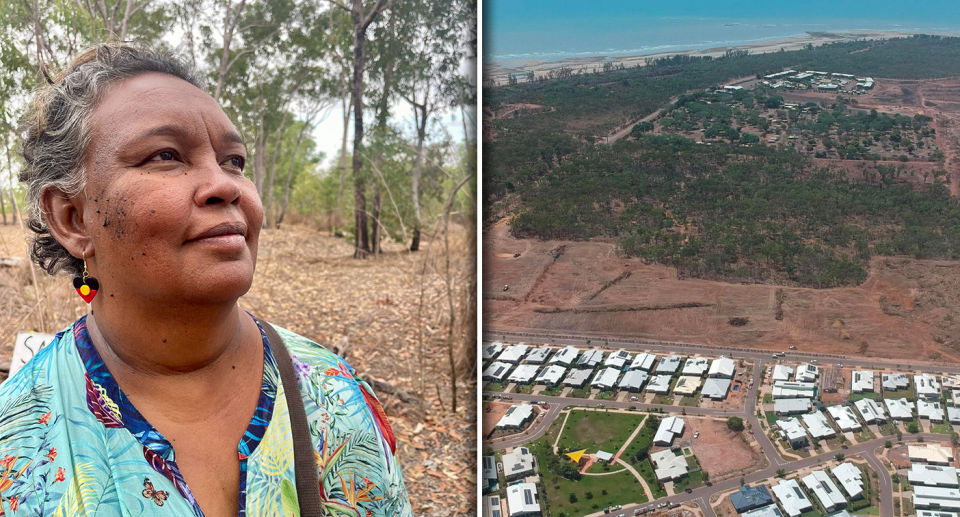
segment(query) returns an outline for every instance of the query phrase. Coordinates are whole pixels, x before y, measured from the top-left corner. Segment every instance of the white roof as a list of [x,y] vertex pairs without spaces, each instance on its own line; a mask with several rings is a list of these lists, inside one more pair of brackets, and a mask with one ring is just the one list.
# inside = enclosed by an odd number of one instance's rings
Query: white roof
[[955,510],[960,510],[960,489],[955,488],[937,487],[915,486],[913,492],[913,500],[915,507],[933,507],[938,509]]
[[811,406],[811,399],[807,398],[799,398],[793,399],[781,398],[774,400],[774,407],[775,413],[780,414],[802,413],[810,410]]
[[687,473],[688,469],[688,465],[683,455],[678,456],[670,449],[659,451],[650,455],[656,466],[655,470],[658,480],[675,479]]
[[795,369],[789,366],[779,364],[774,367],[773,376],[773,381],[789,381],[792,377]]
[[500,420],[496,426],[498,428],[512,428],[519,427],[523,422],[532,417],[533,413],[533,407],[529,404],[512,405]]
[[636,354],[630,366],[631,369],[638,368],[644,370],[650,370],[653,364],[656,359],[656,355],[649,353]]
[[507,487],[507,499],[509,514],[511,517],[530,513],[540,513],[540,506],[538,502],[536,484],[532,483],[518,483]]
[[487,479],[491,479],[495,480],[498,479],[496,464],[496,458],[493,456],[482,456],[482,478],[486,480]]
[[684,375],[691,375],[702,376],[709,369],[710,361],[704,357],[699,357],[695,358],[688,358],[685,362],[681,373]]
[[631,361],[631,354],[625,350],[622,349],[610,354],[607,358],[604,364],[607,366],[612,366],[618,369],[622,368]]
[[812,508],[812,504],[806,496],[796,479],[784,480],[771,488],[780,503],[790,517],[795,517]]
[[656,372],[661,373],[671,373],[676,372],[679,367],[681,359],[680,356],[673,355],[671,356],[667,356],[662,358],[658,364],[656,368]]
[[608,462],[613,459],[613,454],[608,452],[602,451],[598,451],[595,455],[596,459],[599,461],[604,462]]
[[886,419],[886,415],[882,406],[874,400],[868,398],[864,398],[854,402],[854,405],[860,413],[866,423],[872,423],[878,421],[882,421]]
[[603,357],[603,352],[600,350],[588,350],[583,352],[579,359],[577,361],[577,365],[583,365],[591,367],[595,367],[597,365],[602,361]]
[[670,384],[672,376],[668,374],[656,375],[650,378],[647,388],[648,392],[665,394],[669,392]]
[[508,380],[512,382],[523,383],[527,383],[534,379],[539,369],[539,365],[527,364],[521,364],[516,367],[509,377]]
[[720,358],[713,361],[709,369],[708,375],[712,377],[715,376],[728,378],[733,377],[735,369],[734,361],[729,358]]
[[563,382],[566,385],[580,387],[584,385],[589,378],[592,371],[588,369],[572,369],[565,378]]
[[596,374],[592,382],[592,386],[604,389],[609,389],[616,386],[620,371],[613,368],[605,368]]
[[949,406],[947,409],[948,421],[951,423],[960,423],[960,407]]
[[629,370],[620,381],[619,387],[622,389],[641,389],[646,382],[649,376],[644,370]]
[[908,474],[908,479],[911,485],[935,486],[956,487],[960,486],[958,482],[957,469],[949,466],[928,465],[917,463],[911,463],[911,469]]
[[857,370],[852,372],[852,389],[854,393],[858,393],[866,391],[873,391],[874,381],[874,372],[867,370]]
[[540,347],[534,349],[527,355],[526,362],[533,364],[542,364],[545,362],[551,351],[551,349],[547,347]]
[[742,517],[783,517],[783,514],[776,504],[770,504],[741,514]]
[[850,407],[837,405],[828,407],[827,410],[838,426],[843,431],[855,431],[861,429],[861,425],[854,412]]
[[943,388],[952,390],[960,388],[960,375],[955,374],[949,375],[941,375],[941,383]]
[[822,412],[818,412],[802,415],[801,418],[811,436],[819,439],[836,435],[834,429],[830,426]]
[[549,361],[551,364],[560,363],[568,366],[574,363],[579,355],[579,350],[575,347],[571,346],[567,346],[556,353]]
[[672,416],[662,419],[654,438],[654,444],[671,444],[676,435],[682,434],[684,423],[683,418]]
[[499,357],[499,360],[504,362],[515,363],[520,361],[526,354],[530,346],[523,344],[519,344],[517,345],[513,345],[505,348]]
[[495,343],[488,344],[483,347],[482,354],[482,359],[485,360],[491,359],[501,352],[503,348],[503,344],[499,342],[493,342]]
[[518,447],[509,453],[503,454],[501,458],[504,470],[505,477],[510,478],[516,476],[523,476],[534,473],[534,455],[525,447]]
[[863,474],[861,470],[850,462],[845,462],[832,468],[831,471],[835,477],[839,480],[843,488],[852,499],[863,491]]
[[952,459],[952,449],[935,444],[925,444],[921,445],[908,445],[908,456],[911,461],[916,461],[932,463],[949,463]]
[[673,391],[675,394],[688,395],[695,393],[699,387],[702,379],[698,376],[681,376],[675,386]]
[[916,393],[919,397],[930,398],[939,398],[940,394],[940,386],[935,375],[926,373],[918,375],[914,375],[914,380]]
[[796,372],[796,380],[803,382],[813,382],[819,374],[819,368],[816,366],[808,363],[804,363],[799,366]]
[[813,398],[814,394],[815,384],[811,382],[777,381],[772,390],[772,396],[774,399],[781,398]]
[[918,416],[921,417],[930,419],[932,421],[943,421],[944,417],[944,412],[942,407],[939,402],[923,400],[924,399],[918,399],[916,403]]
[[825,508],[830,509],[846,503],[846,499],[832,480],[824,470],[815,470],[810,474],[802,478],[804,485],[813,492],[820,502]]
[[889,399],[884,399],[884,403],[891,418],[896,419],[908,419],[912,418],[912,413],[913,407],[906,398],[893,399],[887,398]]
[[482,517],[502,517],[501,499],[499,495],[488,495],[483,498],[483,510]]
[[563,366],[555,364],[544,368],[536,379],[537,382],[544,382],[545,384],[554,385],[558,384],[567,370]]
[[719,378],[707,378],[704,382],[701,392],[702,396],[714,399],[724,399],[729,389],[731,383],[731,379]]
[[882,386],[884,390],[888,390],[895,391],[901,389],[906,389],[909,385],[909,381],[907,375],[904,373],[895,372],[897,373],[885,373],[881,375]]
[[782,420],[777,420],[776,424],[788,441],[792,441],[797,439],[806,437],[806,432],[797,418],[789,418]]
[[486,379],[495,379],[499,381],[506,377],[513,365],[497,361],[489,366],[482,374],[482,377]]
[[951,512],[928,510],[921,510],[917,510],[917,517],[958,517],[958,514],[955,512]]

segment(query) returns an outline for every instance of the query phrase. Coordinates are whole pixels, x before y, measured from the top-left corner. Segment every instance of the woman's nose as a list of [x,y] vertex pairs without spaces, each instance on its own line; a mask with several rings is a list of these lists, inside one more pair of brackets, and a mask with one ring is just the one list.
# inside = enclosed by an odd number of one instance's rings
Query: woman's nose
[[190,172],[199,173],[204,181],[196,193],[195,200],[198,206],[206,206],[220,204],[238,204],[241,198],[242,192],[238,181],[241,177],[224,170],[217,161],[215,157],[210,157],[209,159],[205,159],[203,165]]

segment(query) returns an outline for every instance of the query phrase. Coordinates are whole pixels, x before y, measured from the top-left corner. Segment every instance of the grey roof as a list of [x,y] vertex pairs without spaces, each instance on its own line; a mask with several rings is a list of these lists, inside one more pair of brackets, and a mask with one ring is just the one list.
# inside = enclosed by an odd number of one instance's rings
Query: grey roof
[[811,399],[805,398],[799,398],[795,399],[776,399],[774,402],[774,409],[775,413],[780,414],[805,413],[811,409]]
[[784,517],[783,513],[776,504],[769,504],[769,505],[742,513],[742,517]]
[[631,370],[626,373],[620,381],[619,386],[622,389],[635,389],[640,390],[647,381],[649,376],[645,371],[637,369],[638,370]]
[[725,398],[731,383],[731,379],[712,377],[705,381],[701,389],[701,394],[705,397],[716,399],[721,399]]
[[572,369],[567,375],[563,382],[565,385],[576,386],[581,386],[586,383],[590,376],[592,370],[586,369]]
[[533,364],[541,364],[545,362],[552,350],[547,347],[539,347],[541,348],[536,348],[529,352],[526,359],[527,362]]
[[654,370],[658,373],[672,373],[676,372],[680,365],[681,360],[680,356],[673,355],[671,356],[663,357],[658,364]]
[[730,499],[736,510],[742,513],[743,511],[752,509],[767,505],[773,501],[772,496],[764,485],[751,486],[741,486],[740,490],[730,495]]

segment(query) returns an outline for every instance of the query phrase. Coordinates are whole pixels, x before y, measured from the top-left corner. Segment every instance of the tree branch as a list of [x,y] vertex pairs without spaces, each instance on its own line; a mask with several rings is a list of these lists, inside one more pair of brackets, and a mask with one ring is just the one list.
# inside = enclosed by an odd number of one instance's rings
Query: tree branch
[[344,10],[348,12],[352,12],[352,9],[346,6],[340,2],[336,0],[329,0],[332,4],[339,7]]
[[362,22],[362,29],[365,30],[374,20],[381,12],[391,7],[393,0],[378,0],[376,4],[367,16]]

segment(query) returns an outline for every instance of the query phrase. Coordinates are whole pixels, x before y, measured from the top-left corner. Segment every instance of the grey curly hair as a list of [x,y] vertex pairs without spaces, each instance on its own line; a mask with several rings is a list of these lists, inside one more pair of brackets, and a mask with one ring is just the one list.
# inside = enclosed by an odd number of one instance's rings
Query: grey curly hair
[[82,273],[83,261],[71,255],[53,236],[43,218],[41,199],[45,189],[56,186],[70,197],[80,195],[86,183],[87,175],[84,164],[84,156],[91,139],[90,118],[108,86],[121,80],[151,72],[164,73],[184,80],[205,91],[204,79],[198,72],[171,54],[122,43],[106,43],[82,52],[62,71],[39,86],[27,111],[21,120],[19,131],[23,164],[18,179],[27,186],[27,225],[36,235],[30,246],[31,259],[50,275],[63,271],[76,275]]

